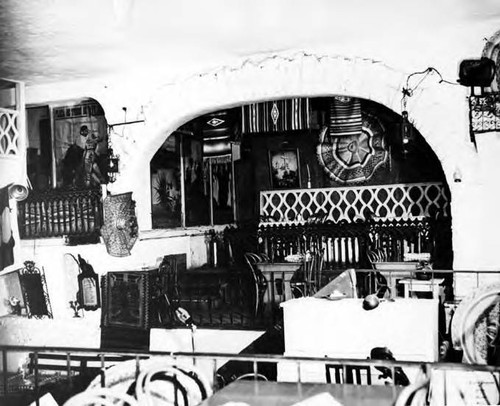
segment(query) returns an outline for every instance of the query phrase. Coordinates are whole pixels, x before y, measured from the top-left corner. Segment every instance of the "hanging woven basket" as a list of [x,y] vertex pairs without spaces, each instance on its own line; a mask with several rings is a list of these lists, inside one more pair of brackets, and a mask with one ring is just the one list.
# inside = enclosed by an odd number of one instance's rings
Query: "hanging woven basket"
[[132,192],[109,196],[105,198],[103,206],[104,214],[104,225],[101,229],[101,233],[105,243],[108,253],[113,256],[119,257],[128,256],[138,237],[137,219],[135,213],[135,202],[132,198]]

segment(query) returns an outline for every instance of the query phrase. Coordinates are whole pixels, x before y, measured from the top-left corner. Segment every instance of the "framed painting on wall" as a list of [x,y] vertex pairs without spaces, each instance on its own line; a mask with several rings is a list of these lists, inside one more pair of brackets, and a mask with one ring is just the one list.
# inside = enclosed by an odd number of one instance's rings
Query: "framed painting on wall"
[[292,149],[270,150],[269,153],[269,163],[271,187],[273,189],[286,189],[301,188],[299,152],[297,148]]

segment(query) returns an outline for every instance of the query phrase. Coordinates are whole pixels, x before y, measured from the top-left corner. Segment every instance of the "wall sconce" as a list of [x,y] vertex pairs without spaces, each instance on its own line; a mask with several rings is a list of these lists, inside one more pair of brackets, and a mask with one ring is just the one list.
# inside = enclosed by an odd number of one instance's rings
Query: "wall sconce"
[[406,111],[402,111],[401,134],[403,147],[403,152],[406,156],[410,147],[410,143],[412,142],[414,137],[413,130],[413,126],[410,122],[408,118],[408,112],[405,110]]
[[114,154],[113,148],[109,148],[108,150],[107,167],[107,171],[108,181],[112,183],[116,180],[117,173],[119,172],[119,156]]

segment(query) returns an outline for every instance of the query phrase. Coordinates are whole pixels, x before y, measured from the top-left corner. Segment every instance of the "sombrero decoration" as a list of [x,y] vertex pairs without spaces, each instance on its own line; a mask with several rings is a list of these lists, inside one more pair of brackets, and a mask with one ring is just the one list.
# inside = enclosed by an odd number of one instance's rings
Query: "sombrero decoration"
[[317,148],[317,156],[320,164],[331,179],[341,183],[349,183],[367,180],[372,177],[375,172],[387,159],[388,154],[386,149],[384,137],[384,128],[380,121],[374,116],[361,110],[360,99],[346,97],[332,97],[330,104],[330,125],[321,131]]

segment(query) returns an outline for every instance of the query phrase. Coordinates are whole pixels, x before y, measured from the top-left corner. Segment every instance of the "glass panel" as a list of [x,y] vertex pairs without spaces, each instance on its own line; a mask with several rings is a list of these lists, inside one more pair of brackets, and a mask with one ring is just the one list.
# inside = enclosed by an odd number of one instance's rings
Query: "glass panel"
[[102,108],[97,102],[89,100],[77,104],[58,107],[53,108],[54,122],[54,152],[56,167],[56,175],[57,187],[66,186],[70,187],[95,186],[107,182],[106,167],[107,149],[107,123]]
[[181,170],[180,161],[180,136],[176,134],[171,134],[167,139],[154,156],[151,162],[152,219],[153,228],[172,228],[181,226],[181,189],[180,174]]

